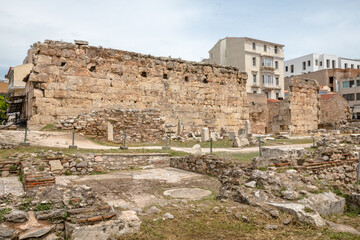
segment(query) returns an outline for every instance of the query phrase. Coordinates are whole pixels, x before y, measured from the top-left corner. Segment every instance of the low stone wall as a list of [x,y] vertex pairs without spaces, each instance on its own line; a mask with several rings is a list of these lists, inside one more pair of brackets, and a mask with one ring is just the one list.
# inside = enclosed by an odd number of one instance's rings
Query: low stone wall
[[233,172],[245,166],[240,164],[235,164],[232,162],[225,159],[219,158],[215,156],[207,155],[195,156],[197,155],[187,155],[189,156],[177,157],[172,157],[170,160],[170,166],[176,168],[185,170],[197,173],[202,174],[213,176],[220,176],[226,173]]
[[133,168],[152,167],[156,167],[169,166],[170,154],[164,153],[146,153],[142,154],[132,153],[88,153],[86,154],[75,154],[71,156],[44,157],[43,161],[43,171],[51,171],[55,175],[85,175],[95,173]]
[[153,142],[160,141],[164,133],[164,119],[160,115],[160,111],[155,109],[135,110],[126,110],[104,109],[97,111],[93,111],[89,113],[83,114],[76,117],[71,117],[65,120],[60,120],[59,128],[66,130],[71,130],[75,129],[75,131],[82,133],[87,136],[99,139],[106,139],[110,141],[117,140],[122,140],[124,133],[127,135],[127,140],[134,142]]
[[15,146],[11,144],[1,143],[0,144],[0,149],[11,149],[15,147]]
[[20,169],[20,162],[18,161],[3,161],[1,162],[0,163],[0,173],[2,177],[6,177],[10,175],[11,174],[18,174]]

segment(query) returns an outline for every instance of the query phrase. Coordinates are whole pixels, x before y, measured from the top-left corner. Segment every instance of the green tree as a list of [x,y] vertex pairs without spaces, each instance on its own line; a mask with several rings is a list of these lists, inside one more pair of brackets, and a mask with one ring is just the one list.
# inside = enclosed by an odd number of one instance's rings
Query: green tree
[[7,120],[8,117],[7,117],[6,113],[8,105],[5,101],[6,100],[9,98],[6,96],[1,96],[0,94],[0,122],[5,121],[3,120]]

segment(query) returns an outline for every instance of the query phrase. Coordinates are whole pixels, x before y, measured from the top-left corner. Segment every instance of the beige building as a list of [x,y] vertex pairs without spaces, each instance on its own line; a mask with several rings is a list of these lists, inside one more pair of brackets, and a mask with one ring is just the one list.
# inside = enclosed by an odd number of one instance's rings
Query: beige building
[[19,96],[24,95],[25,84],[27,84],[22,80],[29,75],[31,70],[32,70],[33,64],[29,63],[30,64],[25,64],[13,67],[10,68],[7,75],[5,77],[9,80],[8,91],[9,96]]
[[219,40],[209,52],[209,62],[227,66],[233,66],[239,68],[239,70],[247,72],[248,76],[246,89],[248,93],[265,93],[269,99],[273,99],[284,98],[284,45],[245,37],[226,37],[226,38]]

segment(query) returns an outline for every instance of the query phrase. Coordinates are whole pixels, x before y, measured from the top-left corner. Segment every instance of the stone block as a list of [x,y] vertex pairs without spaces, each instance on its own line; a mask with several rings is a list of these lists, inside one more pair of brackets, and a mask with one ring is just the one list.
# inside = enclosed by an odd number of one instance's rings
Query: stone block
[[201,141],[209,141],[209,129],[207,128],[202,128],[201,131]]
[[51,169],[51,171],[55,171],[64,169],[63,165],[62,165],[60,160],[53,160],[49,161],[49,162]]
[[108,141],[112,141],[114,140],[113,125],[109,122],[107,122],[107,139]]

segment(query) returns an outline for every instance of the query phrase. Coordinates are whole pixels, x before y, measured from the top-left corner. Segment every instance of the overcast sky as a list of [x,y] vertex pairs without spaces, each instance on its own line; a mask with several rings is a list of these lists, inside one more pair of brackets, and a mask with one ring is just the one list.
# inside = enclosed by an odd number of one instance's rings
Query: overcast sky
[[227,36],[238,37],[250,37],[278,43],[285,44],[285,58],[289,59],[314,52],[334,54],[345,58],[360,58],[360,0],[352,0],[247,0],[123,0],[63,0],[59,1],[45,0],[0,0],[0,79],[4,76],[10,66],[21,65],[30,45],[38,41],[42,41],[46,39],[67,41],[71,42],[75,39],[87,40],[91,45],[131,51],[158,56],[168,56],[197,61],[208,57],[208,51],[218,40]]

